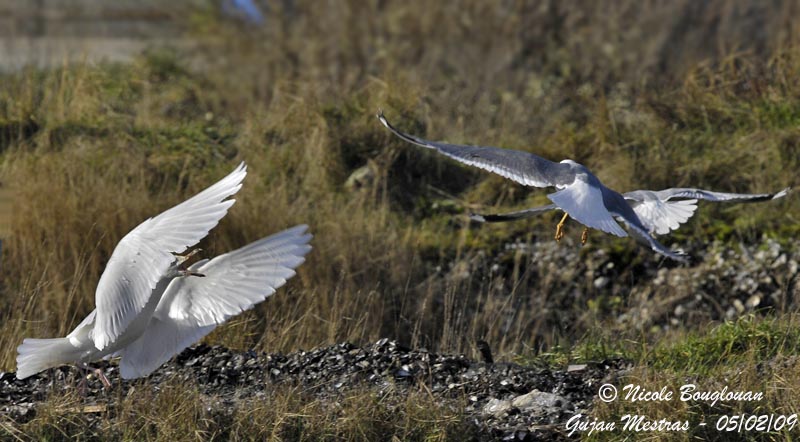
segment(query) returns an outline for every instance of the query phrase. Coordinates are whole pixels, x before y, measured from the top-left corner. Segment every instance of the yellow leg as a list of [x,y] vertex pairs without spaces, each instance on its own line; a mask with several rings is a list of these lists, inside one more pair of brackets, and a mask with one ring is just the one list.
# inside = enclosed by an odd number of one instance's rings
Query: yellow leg
[[581,243],[583,246],[587,242],[588,238],[589,229],[586,227],[584,227],[581,237]]
[[569,215],[565,211],[565,213],[561,220],[557,225],[556,228],[555,239],[558,243],[562,239],[564,235],[563,230],[564,225]]

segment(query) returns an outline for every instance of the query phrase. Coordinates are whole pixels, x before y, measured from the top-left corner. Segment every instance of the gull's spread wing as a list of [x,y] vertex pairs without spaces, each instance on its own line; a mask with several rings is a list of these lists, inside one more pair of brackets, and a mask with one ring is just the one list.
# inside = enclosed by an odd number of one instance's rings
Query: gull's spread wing
[[574,174],[569,166],[565,164],[553,162],[528,152],[490,147],[459,145],[430,141],[404,133],[394,128],[381,112],[378,117],[382,124],[398,137],[410,143],[434,150],[452,159],[468,165],[492,172],[527,186],[545,187],[566,185],[574,180]]
[[101,350],[116,340],[146,304],[153,290],[175,259],[171,252],[180,253],[203,239],[225,214],[235,200],[224,200],[238,191],[246,174],[246,166],[242,162],[233,172],[218,182],[193,197],[153,218],[146,220],[126,235],[117,245],[99,281],[96,293],[96,321],[92,337],[96,347]]
[[469,215],[470,219],[477,222],[487,222],[491,223],[496,222],[505,222],[532,217],[541,213],[554,210],[559,210],[559,207],[554,204],[550,204],[548,205],[536,207],[513,212],[509,212],[501,214],[477,214],[473,213]]
[[665,201],[674,198],[682,198],[708,200],[714,202],[753,202],[777,199],[787,195],[792,188],[788,187],[778,192],[766,194],[745,194],[717,192],[694,188],[672,188],[654,192],[658,198]]
[[120,371],[124,378],[139,377],[148,374],[181,350],[200,339],[229,318],[251,308],[271,295],[296,273],[294,269],[304,261],[304,256],[312,248],[308,243],[312,236],[306,233],[307,226],[300,225],[252,243],[244,247],[217,257],[209,261],[202,261],[190,266],[189,271],[200,273],[206,277],[180,277],[173,280],[159,303],[149,327],[139,339],[121,352]]

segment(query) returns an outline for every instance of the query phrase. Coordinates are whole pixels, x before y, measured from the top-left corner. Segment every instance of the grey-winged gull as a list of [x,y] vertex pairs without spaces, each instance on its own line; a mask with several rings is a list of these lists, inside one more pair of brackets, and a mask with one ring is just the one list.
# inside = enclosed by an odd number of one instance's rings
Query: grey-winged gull
[[[644,190],[636,190],[622,194],[652,235],[662,235],[676,229],[690,218],[696,212],[698,199],[714,202],[758,202],[778,199],[787,195],[792,188],[788,187],[778,192],[759,194],[726,193],[694,188],[671,188],[658,191]],[[502,214],[470,214],[471,219],[480,222],[502,222],[531,217],[544,212],[560,209],[555,204],[541,206]]]
[[620,226],[615,218],[625,223],[636,240],[648,246],[654,251],[677,261],[688,262],[685,254],[668,249],[653,238],[648,232],[647,228],[621,194],[604,186],[597,177],[584,166],[574,161],[567,159],[557,163],[528,152],[492,147],[461,145],[430,141],[401,132],[392,126],[381,112],[377,115],[382,124],[400,138],[410,143],[434,150],[459,162],[495,173],[524,185],[538,187],[555,187],[558,191],[547,195],[554,205],[564,211],[565,215],[557,226],[556,239],[560,240],[563,235],[563,227],[568,215],[587,227],[597,229],[621,237],[629,236]]

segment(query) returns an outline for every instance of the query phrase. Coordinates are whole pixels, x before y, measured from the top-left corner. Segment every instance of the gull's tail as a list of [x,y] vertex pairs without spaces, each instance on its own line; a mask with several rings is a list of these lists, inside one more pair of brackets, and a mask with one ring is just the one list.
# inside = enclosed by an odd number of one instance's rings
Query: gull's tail
[[697,199],[679,200],[657,200],[637,201],[629,201],[634,211],[642,223],[651,234],[662,235],[679,228],[681,224],[687,222],[693,215],[697,208]]
[[71,363],[77,360],[80,356],[80,352],[76,347],[72,345],[69,338],[36,339],[30,338],[26,338],[21,345],[17,347],[18,355],[16,359],[17,363],[17,370],[16,375],[17,379],[24,379],[49,368]]

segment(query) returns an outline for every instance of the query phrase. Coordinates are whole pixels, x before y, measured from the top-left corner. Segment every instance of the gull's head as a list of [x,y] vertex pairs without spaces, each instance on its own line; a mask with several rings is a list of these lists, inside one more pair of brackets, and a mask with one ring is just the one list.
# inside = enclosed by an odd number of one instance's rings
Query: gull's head
[[588,175],[593,176],[593,175],[585,166],[570,159],[566,159],[559,162],[570,166],[570,170],[575,173],[584,173]]

